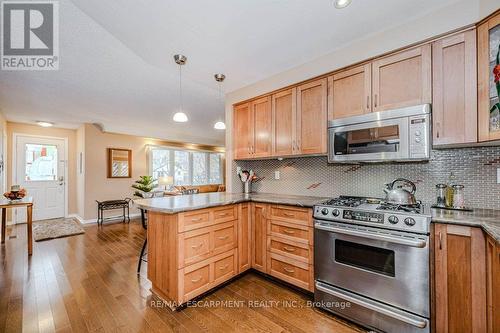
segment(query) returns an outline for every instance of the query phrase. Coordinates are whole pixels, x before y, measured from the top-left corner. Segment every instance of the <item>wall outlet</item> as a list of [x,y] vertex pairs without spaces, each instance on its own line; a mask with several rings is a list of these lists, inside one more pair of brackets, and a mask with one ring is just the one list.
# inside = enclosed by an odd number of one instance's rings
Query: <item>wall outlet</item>
[[279,180],[280,178],[280,172],[278,169],[276,172],[275,170],[274,176],[275,180]]
[[497,184],[500,184],[500,168],[497,168]]
[[242,170],[241,167],[238,166],[236,170],[236,171],[238,175],[241,171]]

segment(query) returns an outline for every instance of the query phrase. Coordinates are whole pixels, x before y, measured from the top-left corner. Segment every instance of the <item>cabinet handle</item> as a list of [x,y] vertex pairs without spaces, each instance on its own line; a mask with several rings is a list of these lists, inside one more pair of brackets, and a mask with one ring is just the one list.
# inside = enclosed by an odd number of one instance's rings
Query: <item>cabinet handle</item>
[[229,236],[227,235],[223,236],[219,236],[218,238],[219,240],[223,240],[228,239]]
[[288,273],[294,273],[295,271],[295,270],[290,268],[284,267],[283,266],[284,271]]
[[294,234],[295,232],[295,231],[287,229],[283,229],[283,233],[284,232],[287,234]]
[[442,250],[442,234],[443,233],[439,232],[439,249]]
[[375,94],[374,106],[377,107],[378,101],[378,94]]
[[292,151],[295,151],[295,140],[293,140],[292,143]]
[[295,215],[293,214],[284,212],[283,215],[289,217],[295,217]]
[[283,249],[288,252],[295,252],[296,250],[295,248],[287,247],[289,246],[284,246]]
[[367,105],[366,106],[368,111],[370,108],[370,96],[367,96]]
[[194,249],[201,248],[203,245],[203,243],[198,244],[200,245],[192,245],[191,248]]
[[219,213],[218,215],[219,217],[223,217],[228,215],[228,213],[224,213],[226,212],[222,213]]
[[202,280],[202,276],[198,276],[200,277],[196,279],[191,279],[192,284],[193,283],[196,283]]
[[436,137],[439,138],[440,136],[440,124],[438,121],[436,124],[436,131],[437,129]]
[[192,218],[191,221],[194,222],[200,221],[203,219],[201,218]]
[[218,270],[224,270],[228,268],[229,266],[229,264],[227,264],[218,268],[220,269]]
[[249,154],[251,154],[251,151],[250,144],[247,148],[248,155]]

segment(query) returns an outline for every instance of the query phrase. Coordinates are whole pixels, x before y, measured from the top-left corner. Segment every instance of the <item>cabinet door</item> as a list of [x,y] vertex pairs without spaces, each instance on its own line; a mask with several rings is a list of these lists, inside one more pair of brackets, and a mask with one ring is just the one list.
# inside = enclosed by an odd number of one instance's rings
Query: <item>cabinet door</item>
[[471,30],[436,41],[432,44],[433,76],[433,145],[448,144],[460,144],[477,142],[477,84],[476,53],[476,30]]
[[477,27],[478,46],[477,52],[478,60],[478,125],[479,141],[500,140],[500,66],[497,61],[497,57],[500,47],[500,13],[498,13]]
[[298,150],[300,154],[322,154],[326,153],[327,133],[327,78],[300,85],[297,89],[297,116]]
[[251,147],[251,157],[255,158],[260,157],[266,157],[271,156],[272,150],[272,117],[271,96],[260,98],[251,102],[251,109],[253,120],[253,144]]
[[266,272],[266,265],[267,223],[267,204],[252,203],[252,214],[251,212],[252,220],[252,268],[256,269],[262,272]]
[[483,233],[480,228],[441,224],[435,224],[435,297],[436,319],[436,332],[464,332],[478,333],[486,331],[486,294],[485,241]]
[[296,89],[294,88],[272,95],[273,125],[273,155],[278,156],[283,156],[295,154],[297,152],[296,137],[295,139],[296,131]]
[[373,89],[373,112],[422,104],[427,103],[431,103],[431,49],[430,45],[422,45],[422,46],[411,49],[376,60],[372,63]]
[[253,126],[250,107],[250,103],[245,103],[243,104],[237,105],[234,107],[233,114],[234,119],[233,124],[233,139],[235,159],[241,159],[250,157],[251,147],[253,144]]
[[336,73],[328,78],[328,120],[337,119],[371,112],[371,64],[367,64]]
[[251,264],[251,237],[251,225],[249,204],[245,203],[246,204],[240,204],[238,208],[239,209],[238,220],[238,258],[239,262],[238,267],[238,272],[242,272],[250,268]]
[[487,332],[490,333],[500,332],[500,245],[492,238],[488,237],[487,242],[487,322],[488,328]]

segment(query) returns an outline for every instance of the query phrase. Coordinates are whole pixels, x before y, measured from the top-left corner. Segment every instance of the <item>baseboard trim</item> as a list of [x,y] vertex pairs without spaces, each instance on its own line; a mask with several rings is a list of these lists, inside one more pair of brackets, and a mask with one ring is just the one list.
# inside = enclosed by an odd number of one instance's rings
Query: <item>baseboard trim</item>
[[[70,214],[69,213],[68,218],[74,218],[78,220],[81,224],[93,224],[97,223],[97,218],[89,219],[86,220],[77,214]],[[133,213],[129,215],[130,219],[137,218],[141,216],[141,214],[139,213]],[[114,217],[116,218],[111,218],[104,221],[113,221],[122,220],[122,217]]]

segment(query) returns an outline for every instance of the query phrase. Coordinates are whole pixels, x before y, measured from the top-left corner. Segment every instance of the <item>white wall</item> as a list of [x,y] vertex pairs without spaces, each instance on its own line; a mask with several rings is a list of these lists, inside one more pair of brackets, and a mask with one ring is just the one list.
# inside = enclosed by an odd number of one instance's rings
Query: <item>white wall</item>
[[421,41],[463,27],[476,23],[499,7],[498,0],[460,0],[455,3],[416,19],[409,23],[367,36],[343,46],[337,50],[291,69],[232,92],[227,93],[225,97],[226,121],[226,179],[228,192],[232,191],[231,165],[232,161],[232,105],[238,102],[335,70]]

